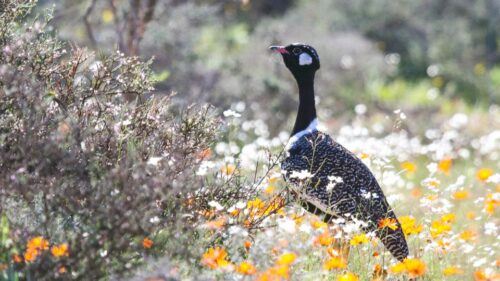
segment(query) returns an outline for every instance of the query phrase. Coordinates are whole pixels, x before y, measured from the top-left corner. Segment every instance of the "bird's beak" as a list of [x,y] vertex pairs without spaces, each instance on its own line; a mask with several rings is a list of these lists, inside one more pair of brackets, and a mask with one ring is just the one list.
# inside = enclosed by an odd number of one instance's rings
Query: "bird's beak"
[[274,52],[276,52],[282,54],[289,54],[289,53],[285,48],[284,46],[270,46],[269,49]]

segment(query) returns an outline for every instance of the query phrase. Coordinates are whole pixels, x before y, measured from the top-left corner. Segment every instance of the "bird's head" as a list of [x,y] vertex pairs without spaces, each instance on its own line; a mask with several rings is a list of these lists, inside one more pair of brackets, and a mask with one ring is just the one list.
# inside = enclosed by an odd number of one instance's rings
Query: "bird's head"
[[283,58],[284,62],[286,66],[292,73],[296,77],[300,77],[309,74],[314,74],[320,67],[320,62],[319,57],[315,49],[309,45],[298,43],[294,43],[287,46],[270,46],[269,49],[274,52],[280,53]]

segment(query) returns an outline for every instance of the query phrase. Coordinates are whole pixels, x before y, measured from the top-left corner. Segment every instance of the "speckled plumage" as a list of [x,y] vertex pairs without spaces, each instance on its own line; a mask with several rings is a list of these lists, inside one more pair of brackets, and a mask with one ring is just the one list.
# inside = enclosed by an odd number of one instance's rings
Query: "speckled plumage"
[[[293,184],[292,190],[300,200],[302,205],[309,211],[316,214],[325,214],[325,220],[329,221],[333,218],[343,218],[348,221],[354,218],[367,223],[363,231],[374,231],[392,255],[401,261],[408,256],[408,247],[399,222],[397,222],[398,229],[394,230],[387,227],[379,229],[379,222],[383,219],[388,218],[398,220],[387,202],[382,190],[371,172],[365,164],[352,153],[336,142],[326,134],[315,130],[299,137],[290,147],[281,169],[285,171],[285,179]],[[312,175],[310,178],[301,180],[296,177],[291,177],[294,172],[308,171]]]

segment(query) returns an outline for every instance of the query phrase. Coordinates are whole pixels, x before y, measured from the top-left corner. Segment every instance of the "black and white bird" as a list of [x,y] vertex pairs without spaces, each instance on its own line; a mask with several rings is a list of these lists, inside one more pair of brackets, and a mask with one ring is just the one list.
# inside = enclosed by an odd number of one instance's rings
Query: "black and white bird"
[[[349,221],[363,221],[362,230],[366,232],[374,232],[393,256],[400,261],[404,260],[408,255],[408,247],[399,222],[395,214],[389,205],[380,186],[371,172],[365,164],[351,152],[336,142],[328,135],[317,130],[318,123],[316,114],[314,84],[315,73],[320,67],[319,57],[315,49],[308,45],[296,43],[286,46],[270,46],[271,50],[280,54],[283,58],[286,67],[290,70],[297,82],[299,91],[299,109],[287,149],[286,157],[281,165],[286,181],[292,183],[292,192],[304,208],[315,214],[324,216],[326,222],[338,219]],[[390,227],[384,226],[384,222]]]

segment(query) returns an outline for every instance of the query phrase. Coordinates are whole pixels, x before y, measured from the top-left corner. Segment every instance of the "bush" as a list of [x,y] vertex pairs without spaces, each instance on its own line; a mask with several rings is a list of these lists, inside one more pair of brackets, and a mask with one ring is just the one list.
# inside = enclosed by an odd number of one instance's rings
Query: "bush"
[[0,278],[39,280],[67,279],[84,280],[96,280],[126,273],[142,262],[142,256],[149,251],[157,231],[167,229],[170,237],[176,237],[161,249],[178,249],[169,254],[183,254],[179,243],[184,244],[195,227],[180,223],[184,218],[181,213],[192,213],[204,204],[185,204],[188,195],[200,188],[202,183],[194,174],[203,154],[212,143],[220,123],[209,106],[192,106],[180,111],[172,106],[170,97],[144,99],[145,94],[152,90],[154,82],[148,63],[117,53],[109,55],[95,55],[77,47],[69,48],[54,38],[47,25],[48,19],[28,18],[35,1],[9,1],[1,1],[0,76],[0,213],[2,217]]

